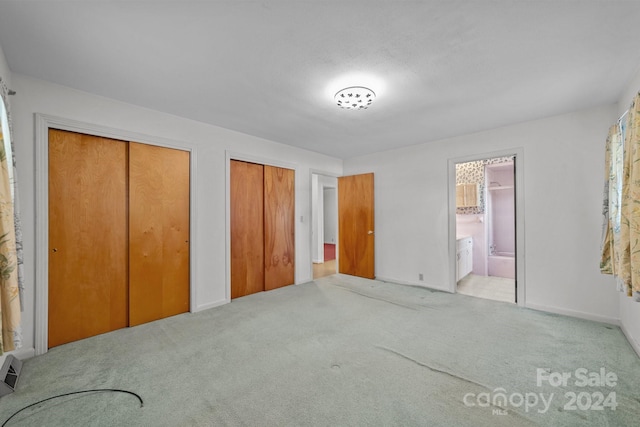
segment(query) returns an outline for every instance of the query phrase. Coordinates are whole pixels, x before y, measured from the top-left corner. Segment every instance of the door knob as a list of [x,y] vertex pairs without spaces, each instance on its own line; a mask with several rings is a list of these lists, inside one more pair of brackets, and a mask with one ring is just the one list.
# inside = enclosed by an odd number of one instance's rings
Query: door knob
[[370,230],[368,232],[369,236],[370,235],[374,234],[374,231]]
[[58,251],[58,249],[57,248],[53,248],[52,251],[53,253],[54,251],[54,253]]

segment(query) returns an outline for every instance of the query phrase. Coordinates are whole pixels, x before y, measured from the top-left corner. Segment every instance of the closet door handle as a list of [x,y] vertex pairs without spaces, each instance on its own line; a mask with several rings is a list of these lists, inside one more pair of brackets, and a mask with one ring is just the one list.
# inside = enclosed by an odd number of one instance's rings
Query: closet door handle
[[53,248],[52,251],[53,253],[54,251],[54,253],[58,251],[58,249],[57,248]]
[[373,235],[374,233],[374,231],[370,230],[368,231],[368,235]]

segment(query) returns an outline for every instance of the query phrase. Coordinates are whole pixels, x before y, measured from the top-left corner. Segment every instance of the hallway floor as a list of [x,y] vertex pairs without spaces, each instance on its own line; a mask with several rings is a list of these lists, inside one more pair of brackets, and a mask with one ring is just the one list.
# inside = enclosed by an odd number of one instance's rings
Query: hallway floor
[[484,276],[469,274],[457,283],[457,293],[487,299],[506,302],[515,303],[515,281],[511,279],[489,276]]
[[336,274],[337,270],[336,261],[335,259],[328,261],[322,263],[313,263],[313,278],[316,279],[334,274]]

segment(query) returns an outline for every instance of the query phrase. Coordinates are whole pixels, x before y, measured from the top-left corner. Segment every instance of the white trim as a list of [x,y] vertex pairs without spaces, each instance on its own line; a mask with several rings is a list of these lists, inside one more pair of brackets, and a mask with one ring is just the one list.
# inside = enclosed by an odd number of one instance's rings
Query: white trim
[[524,148],[518,147],[493,152],[481,153],[448,159],[448,178],[449,246],[449,273],[448,292],[456,293],[456,207],[455,182],[456,175],[455,164],[499,157],[515,156],[515,181],[516,215],[516,269],[517,291],[517,306],[526,307],[525,267],[525,222],[524,209],[525,205],[524,190]]
[[294,170],[295,172],[297,169],[297,164],[279,160],[267,157],[258,156],[239,152],[235,152],[230,150],[225,150],[227,161],[227,167],[230,160],[235,160],[249,162],[264,165],[277,167]]
[[633,336],[626,328],[623,322],[619,321],[618,320],[618,325],[619,325],[624,335],[631,346],[640,358],[640,343],[636,341],[635,341]]
[[597,315],[590,313],[574,310],[532,303],[528,303],[527,308],[533,310],[556,314],[577,318],[604,323],[610,324],[618,326],[621,325],[619,319],[611,317]]
[[22,361],[23,360],[29,359],[35,356],[35,348],[23,348],[13,351],[7,352],[1,355],[0,356],[0,366],[2,366],[7,356],[12,355],[18,359]]
[[197,312],[224,305],[230,302],[225,299],[221,299],[223,300],[220,300],[204,304],[197,306],[193,312]]
[[[295,193],[299,187],[297,183],[299,177],[297,164],[266,157],[257,156],[229,150],[225,150],[225,169],[225,238],[225,283],[225,299],[217,305],[231,302],[231,227],[230,222],[231,218],[230,195],[230,161],[235,160],[249,162],[264,165],[284,168],[289,169],[294,171],[294,232],[297,239],[300,228],[298,218],[297,200]],[[294,262],[294,284],[299,284],[299,272],[297,255],[299,251],[295,251],[296,255]]]
[[194,281],[194,274],[197,270],[196,265],[196,259],[193,249],[197,246],[196,241],[198,237],[196,218],[197,158],[197,151],[195,145],[168,139],[80,121],[43,114],[35,113],[35,169],[36,240],[35,256],[36,270],[35,297],[35,355],[40,355],[47,352],[48,322],[48,181],[48,130],[52,128],[126,141],[131,141],[190,152],[190,311],[195,312],[193,307],[197,307],[197,291]]

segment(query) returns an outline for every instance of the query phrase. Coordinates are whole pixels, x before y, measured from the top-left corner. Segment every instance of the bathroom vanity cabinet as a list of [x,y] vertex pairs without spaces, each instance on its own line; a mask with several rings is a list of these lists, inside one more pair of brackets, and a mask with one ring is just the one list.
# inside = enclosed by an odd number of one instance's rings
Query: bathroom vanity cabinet
[[465,277],[466,275],[470,274],[473,268],[472,239],[471,237],[466,236],[457,239],[457,247],[456,251],[457,258],[456,281],[458,281]]

